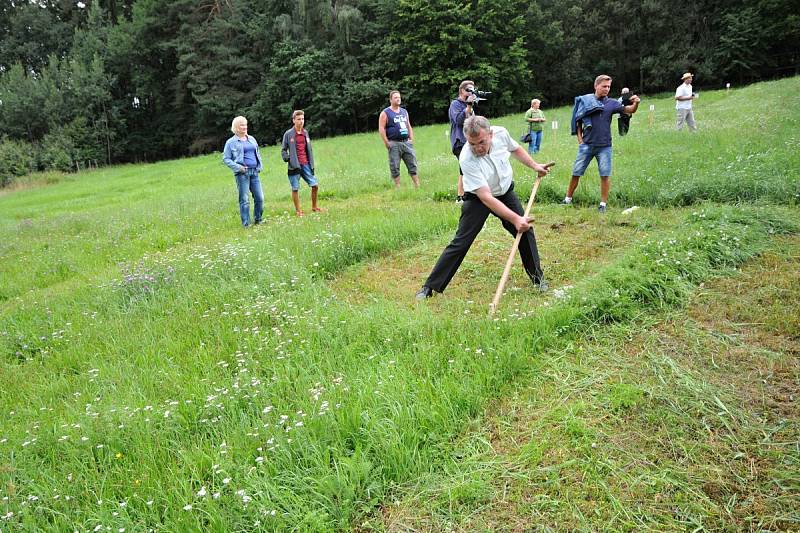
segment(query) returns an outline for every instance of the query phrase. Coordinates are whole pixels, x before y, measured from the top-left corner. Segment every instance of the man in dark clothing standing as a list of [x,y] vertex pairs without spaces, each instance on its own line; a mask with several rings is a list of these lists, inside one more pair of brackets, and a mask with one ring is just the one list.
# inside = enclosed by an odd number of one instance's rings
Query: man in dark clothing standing
[[[467,141],[464,135],[463,130],[464,121],[470,116],[474,115],[473,108],[473,104],[475,97],[468,89],[474,89],[474,82],[470,80],[465,80],[460,83],[458,97],[451,102],[449,109],[450,133],[450,139],[452,152],[458,159],[462,149]],[[463,201],[464,194],[463,179],[463,173],[459,165],[459,175],[457,188],[457,192],[459,201]]]
[[[620,136],[624,136],[628,133],[630,126],[630,122],[631,116],[624,113],[621,113],[618,119],[618,132]],[[631,97],[632,95],[628,87],[624,87],[621,92],[621,96],[617,99],[622,105],[624,107],[631,104]]]
[[379,116],[379,133],[388,151],[390,174],[396,187],[400,188],[400,160],[402,159],[405,164],[414,186],[419,188],[419,179],[417,173],[417,163],[416,156],[413,146],[413,130],[407,110],[400,107],[401,101],[400,91],[394,90],[389,93],[390,106],[385,108]]
[[[563,204],[571,204],[573,194],[578,185],[579,181],[592,159],[597,158],[600,177],[601,200],[598,210],[605,214],[610,184],[610,178],[612,167],[612,154],[611,121],[614,113],[624,113],[628,115],[634,114],[638,108],[640,100],[635,94],[630,97],[631,104],[625,107],[617,100],[608,97],[611,87],[612,78],[606,75],[601,75],[596,78],[594,85],[594,93],[576,97],[573,116],[576,123],[570,126],[576,131],[579,145],[577,156],[572,171],[572,177]],[[584,115],[580,110],[590,110]]]

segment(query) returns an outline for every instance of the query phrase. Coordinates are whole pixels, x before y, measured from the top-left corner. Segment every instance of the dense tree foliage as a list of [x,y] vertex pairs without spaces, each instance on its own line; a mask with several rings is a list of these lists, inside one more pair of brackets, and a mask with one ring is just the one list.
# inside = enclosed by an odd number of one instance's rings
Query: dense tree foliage
[[266,143],[275,142],[289,125],[291,109],[305,108],[315,137],[374,129],[389,89],[400,89],[417,125],[446,120],[446,109],[459,81],[468,77],[493,94],[483,111],[492,115],[521,110],[534,95],[550,106],[566,103],[576,94],[589,92],[594,75],[603,72],[640,93],[674,89],[683,71],[695,72],[698,86],[709,87],[798,73],[799,0],[698,0],[678,5],[651,0],[255,0],[50,0],[28,1],[0,0],[0,144],[7,143],[3,153],[28,153],[29,161],[13,163],[15,173],[28,168],[76,168],[78,164],[154,160],[220,149],[232,117],[241,113],[249,117],[252,131]]

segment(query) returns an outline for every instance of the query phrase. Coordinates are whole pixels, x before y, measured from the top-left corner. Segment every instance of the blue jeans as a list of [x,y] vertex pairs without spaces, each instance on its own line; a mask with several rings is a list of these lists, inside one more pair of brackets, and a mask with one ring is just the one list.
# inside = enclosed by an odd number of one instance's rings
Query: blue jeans
[[315,177],[309,164],[302,164],[295,174],[289,173],[288,178],[292,191],[298,191],[300,184],[300,177],[311,187],[318,186],[318,179]]
[[255,223],[259,224],[262,220],[264,197],[257,169],[247,169],[246,171],[235,173],[238,191],[240,213],[242,225],[246,227],[250,225],[249,199],[248,192],[253,195],[254,203],[254,215]]
[[612,168],[612,146],[594,147],[587,144],[579,144],[578,151],[572,171],[572,176],[582,176],[593,158],[597,158],[598,167],[600,176],[611,176]]
[[528,149],[529,154],[533,154],[539,152],[541,144],[543,131],[531,131],[531,140],[529,144]]

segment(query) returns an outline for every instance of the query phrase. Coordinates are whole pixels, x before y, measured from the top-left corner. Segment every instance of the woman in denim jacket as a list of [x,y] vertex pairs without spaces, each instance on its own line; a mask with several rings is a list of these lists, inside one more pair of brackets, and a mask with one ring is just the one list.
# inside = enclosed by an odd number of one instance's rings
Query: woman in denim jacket
[[223,161],[234,173],[238,190],[240,213],[242,225],[247,228],[250,224],[249,200],[248,191],[252,194],[254,202],[254,224],[260,224],[262,220],[263,208],[263,192],[259,178],[259,173],[262,169],[262,161],[256,139],[247,133],[247,119],[243,116],[237,116],[232,120],[231,131],[235,134],[225,142],[223,154]]

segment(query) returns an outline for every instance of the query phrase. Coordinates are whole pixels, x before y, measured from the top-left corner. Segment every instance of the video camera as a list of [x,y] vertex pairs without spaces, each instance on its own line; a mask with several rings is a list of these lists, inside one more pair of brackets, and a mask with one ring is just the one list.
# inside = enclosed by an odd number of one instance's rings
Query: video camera
[[470,85],[463,89],[474,96],[473,102],[471,102],[473,106],[476,106],[479,102],[487,99],[487,96],[491,95],[492,92],[477,90],[474,86]]

